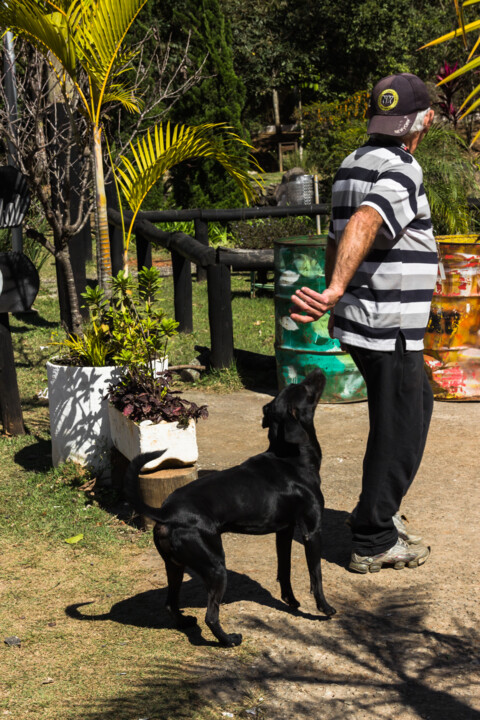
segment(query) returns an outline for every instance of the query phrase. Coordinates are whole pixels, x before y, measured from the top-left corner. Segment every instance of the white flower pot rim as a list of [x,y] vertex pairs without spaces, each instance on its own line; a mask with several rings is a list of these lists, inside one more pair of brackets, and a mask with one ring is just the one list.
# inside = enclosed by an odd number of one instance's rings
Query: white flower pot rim
[[174,461],[184,465],[190,465],[198,460],[198,448],[196,438],[196,426],[195,421],[192,417],[186,427],[179,427],[177,422],[162,421],[158,423],[138,424],[125,415],[110,403],[108,403],[108,409],[112,442],[118,451],[129,460],[133,460],[137,455],[158,450],[165,450],[162,456],[146,464],[143,470],[151,470],[164,465],[168,462]]

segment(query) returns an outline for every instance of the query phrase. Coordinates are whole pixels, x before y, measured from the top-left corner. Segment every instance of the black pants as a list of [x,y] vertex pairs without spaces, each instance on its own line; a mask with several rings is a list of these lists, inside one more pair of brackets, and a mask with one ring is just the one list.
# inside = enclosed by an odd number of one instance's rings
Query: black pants
[[356,553],[366,556],[384,552],[396,543],[398,535],[391,518],[397,511],[415,476],[421,462],[433,409],[433,395],[425,371],[422,351],[406,351],[403,334],[399,334],[394,351],[384,352],[349,346],[348,350],[365,380],[367,388],[370,428],[363,466],[362,488],[359,503],[352,516],[353,549]]

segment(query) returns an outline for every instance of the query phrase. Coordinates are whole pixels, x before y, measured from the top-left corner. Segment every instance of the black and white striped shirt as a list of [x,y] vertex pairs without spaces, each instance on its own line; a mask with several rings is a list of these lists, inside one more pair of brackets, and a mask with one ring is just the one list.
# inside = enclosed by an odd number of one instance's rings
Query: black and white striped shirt
[[359,267],[345,293],[334,309],[335,321],[334,336],[344,343],[354,346],[384,351],[393,350],[399,331],[404,334],[407,350],[422,350],[424,336],[429,317],[430,306],[437,275],[437,250],[433,234],[429,207],[423,184],[423,174],[420,166],[404,145],[398,145],[393,137],[390,145],[380,144],[372,140],[345,159],[335,177],[332,192],[332,217],[330,235],[338,245],[347,222],[360,205],[370,205],[381,215],[384,221],[371,250]]

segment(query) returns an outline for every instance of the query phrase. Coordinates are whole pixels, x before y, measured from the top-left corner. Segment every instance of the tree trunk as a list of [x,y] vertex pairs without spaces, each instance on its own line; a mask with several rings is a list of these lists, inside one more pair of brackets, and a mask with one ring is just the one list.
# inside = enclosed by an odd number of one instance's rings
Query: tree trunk
[[68,334],[83,335],[82,324],[82,319],[73,270],[70,259],[68,248],[56,251],[55,257],[57,268],[57,281],[59,296],[63,295],[62,301],[59,306],[66,309],[61,314],[61,321]]
[[109,295],[109,288],[108,281],[112,274],[112,270],[108,221],[106,196],[103,165],[102,145],[101,138],[101,128],[94,125],[93,134],[93,148],[94,156],[96,200],[96,232],[98,284]]
[[279,101],[278,92],[275,88],[272,92],[273,105],[274,115],[274,121],[277,132],[280,132],[281,128],[280,112],[279,105]]

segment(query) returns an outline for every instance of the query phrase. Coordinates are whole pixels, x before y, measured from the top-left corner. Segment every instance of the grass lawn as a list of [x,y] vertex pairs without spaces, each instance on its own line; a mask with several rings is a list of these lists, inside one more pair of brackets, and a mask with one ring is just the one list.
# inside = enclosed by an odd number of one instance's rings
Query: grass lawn
[[[41,272],[41,290],[35,304],[37,312],[11,318],[19,385],[27,435],[15,437],[0,436],[0,641],[0,716],[14,720],[74,720],[205,719],[222,717],[221,712],[240,712],[241,706],[215,706],[196,690],[204,667],[232,654],[216,647],[192,645],[183,634],[160,626],[155,589],[163,584],[152,568],[139,561],[151,543],[151,536],[128,523],[125,506],[109,490],[96,489],[89,475],[72,464],[51,469],[48,405],[41,395],[47,384],[45,362],[55,352],[49,344],[54,334],[60,332],[53,263],[49,259]],[[274,310],[272,295],[250,299],[248,274],[233,277],[234,334],[236,347],[247,352],[273,356]],[[170,365],[189,363],[200,353],[195,349],[210,346],[206,284],[194,284],[194,334],[174,337],[169,348]],[[256,384],[255,372],[233,368],[202,377],[198,384],[218,392]],[[173,313],[172,278],[164,279],[165,311]],[[236,662],[249,662],[255,651],[247,642],[235,653]],[[21,646],[9,646],[4,639],[18,636]],[[79,535],[84,537],[76,543],[65,542]],[[79,620],[80,615],[90,615],[97,619]],[[76,606],[91,602],[77,613]],[[245,696],[245,708],[252,700]]]

